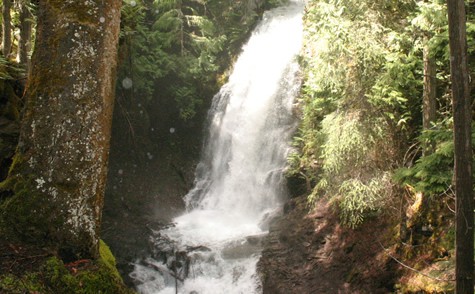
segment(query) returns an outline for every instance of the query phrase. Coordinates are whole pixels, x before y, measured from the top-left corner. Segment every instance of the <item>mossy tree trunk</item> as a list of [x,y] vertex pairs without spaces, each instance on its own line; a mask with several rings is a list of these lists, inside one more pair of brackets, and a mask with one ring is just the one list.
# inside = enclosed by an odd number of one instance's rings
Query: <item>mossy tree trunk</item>
[[117,48],[119,30],[121,0],[39,0],[38,10],[37,37],[25,96],[26,106],[17,153],[5,187],[10,188],[13,196],[6,200],[3,206],[2,221],[7,234],[57,251],[63,259],[95,258],[98,254],[99,233],[107,166],[113,102]]
[[13,0],[3,0],[2,11],[3,22],[2,23],[2,52],[5,57],[8,58],[11,52],[12,43],[12,39],[11,32],[12,34],[11,16],[10,14]]

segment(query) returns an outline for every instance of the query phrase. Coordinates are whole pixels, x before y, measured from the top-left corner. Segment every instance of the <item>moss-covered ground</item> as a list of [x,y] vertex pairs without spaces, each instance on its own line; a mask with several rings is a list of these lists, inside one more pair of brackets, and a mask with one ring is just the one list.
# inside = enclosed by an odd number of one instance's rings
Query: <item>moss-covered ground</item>
[[52,253],[31,245],[7,242],[7,240],[2,240],[0,244],[0,293],[98,293],[125,294],[134,292],[125,286],[116,268],[115,259],[107,245],[102,240],[100,243],[100,257],[96,260],[79,260],[65,264],[56,256]]

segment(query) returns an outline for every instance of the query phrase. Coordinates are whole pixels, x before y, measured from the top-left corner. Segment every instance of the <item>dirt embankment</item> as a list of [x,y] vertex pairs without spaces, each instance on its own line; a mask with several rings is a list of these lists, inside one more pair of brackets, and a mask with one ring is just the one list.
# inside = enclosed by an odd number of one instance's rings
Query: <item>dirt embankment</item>
[[324,199],[318,202],[315,209],[309,211],[305,197],[298,197],[290,200],[284,207],[284,215],[272,224],[265,248],[258,266],[258,270],[263,282],[263,294],[270,293],[274,294],[285,293],[385,293],[393,292],[393,288],[398,269],[397,263],[388,256],[382,246],[390,245],[392,225],[389,218],[379,217],[368,221],[356,230],[351,229],[340,226],[338,217],[329,204]]

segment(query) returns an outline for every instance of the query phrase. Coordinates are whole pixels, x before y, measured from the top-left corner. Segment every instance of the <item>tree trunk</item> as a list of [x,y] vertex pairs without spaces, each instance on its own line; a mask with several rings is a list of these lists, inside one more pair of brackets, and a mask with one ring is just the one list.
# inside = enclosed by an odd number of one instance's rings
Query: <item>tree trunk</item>
[[423,86],[423,129],[426,130],[430,129],[432,125],[436,118],[436,65],[434,59],[430,55],[430,49],[428,43],[428,39],[427,37],[423,39],[425,44],[423,50],[424,71]]
[[449,37],[451,68],[452,96],[453,102],[454,130],[455,156],[455,165],[454,169],[455,175],[456,213],[456,294],[474,293],[474,242],[474,216],[473,212],[474,206],[472,179],[471,123],[472,119],[469,86],[468,64],[467,57],[466,24],[464,0],[448,0]]
[[26,106],[17,153],[6,184],[14,193],[7,201],[2,215],[4,226],[9,234],[27,241],[56,250],[64,260],[97,257],[99,236],[109,148],[120,15],[121,0],[58,1],[40,0],[38,8],[37,38],[25,95]]
[[23,1],[19,4],[20,8],[20,37],[18,45],[18,58],[19,64],[23,66],[23,68],[28,69],[29,65],[29,53],[31,50],[31,46],[32,20],[32,16],[25,2],[27,1]]
[[3,18],[2,29],[2,52],[5,58],[9,58],[11,52],[12,42],[12,35],[11,16],[10,14],[13,0],[3,0],[2,13]]

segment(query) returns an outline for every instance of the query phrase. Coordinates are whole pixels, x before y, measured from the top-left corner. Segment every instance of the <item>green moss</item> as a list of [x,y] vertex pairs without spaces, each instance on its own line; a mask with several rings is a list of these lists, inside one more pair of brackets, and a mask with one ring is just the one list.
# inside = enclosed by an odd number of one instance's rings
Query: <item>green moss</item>
[[104,241],[100,240],[99,249],[100,256],[96,263],[97,265],[97,269],[93,271],[85,271],[78,274],[77,278],[80,280],[84,293],[131,293],[133,292],[123,286],[123,282],[118,271],[117,271],[115,258],[109,248]]
[[119,272],[117,271],[115,258],[107,244],[102,240],[100,240],[99,247],[99,251],[100,257],[99,261],[105,268],[109,269],[110,273],[116,277],[116,278],[121,279]]
[[451,259],[434,262],[429,266],[425,265],[425,268],[420,271],[425,275],[413,273],[395,286],[397,293],[454,293],[455,287],[454,279],[455,275],[455,259],[451,257]]
[[5,231],[11,235],[15,235],[26,241],[33,241],[36,243],[46,243],[48,239],[47,236],[50,232],[55,232],[54,227],[60,227],[61,223],[59,218],[55,217],[55,219],[47,220],[41,217],[30,217],[33,215],[49,215],[46,211],[55,209],[49,198],[44,196],[41,192],[37,190],[34,181],[29,178],[19,177],[14,177],[9,179],[3,184],[3,188],[11,190],[15,195],[5,200],[1,207],[1,222],[4,227]]
[[73,263],[66,265],[56,257],[52,257],[46,260],[42,266],[35,272],[27,273],[21,277],[17,277],[12,275],[0,275],[0,293],[30,293],[34,292],[45,293],[67,293],[78,294],[101,293],[125,294],[134,292],[125,286],[115,266],[115,258],[106,244],[101,239],[100,244],[100,258],[96,261],[88,261],[78,264]]
[[[13,157],[12,162],[11,166],[10,164],[9,175],[12,175],[15,171],[15,169],[17,169],[21,167],[24,162],[24,159],[22,155],[17,151]],[[11,179],[13,177],[10,177],[6,179],[11,181],[8,182],[12,182]],[[12,189],[13,187],[12,185],[8,186],[8,187]]]
[[25,289],[28,289],[30,291],[28,293],[36,292],[45,293],[45,288],[41,284],[38,279],[37,275],[33,274],[30,274],[25,276],[23,279],[19,279],[12,275],[0,275],[0,293],[22,294],[25,293]]
[[77,289],[80,288],[80,282],[72,276],[66,268],[62,261],[55,257],[48,259],[42,268],[43,278],[45,285],[50,289],[58,292],[59,293],[76,293]]
[[55,10],[59,15],[65,15],[67,17],[80,23],[89,24],[94,24],[97,20],[97,12],[94,11],[97,5],[92,2],[84,1],[70,1],[58,0],[54,0],[49,3]]

